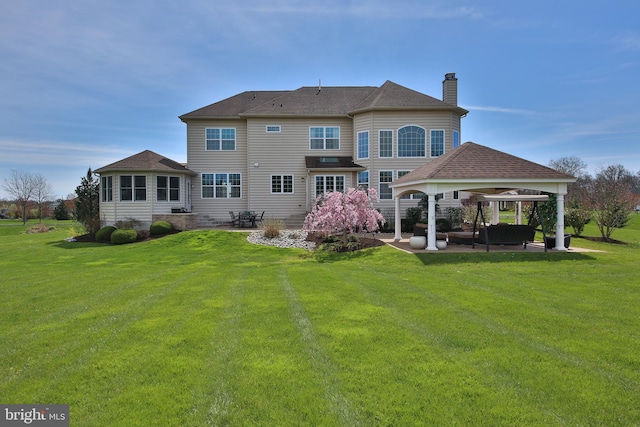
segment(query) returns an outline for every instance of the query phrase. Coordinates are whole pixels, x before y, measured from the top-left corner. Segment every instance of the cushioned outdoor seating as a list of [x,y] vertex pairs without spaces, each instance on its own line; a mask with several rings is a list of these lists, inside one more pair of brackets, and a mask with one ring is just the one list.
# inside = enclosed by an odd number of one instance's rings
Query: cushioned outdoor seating
[[489,249],[489,245],[495,244],[508,245],[514,245],[523,244],[525,249],[528,242],[532,242],[534,240],[535,232],[535,227],[528,225],[491,225],[491,226],[480,228],[477,239],[479,243],[486,244],[487,246],[487,252]]

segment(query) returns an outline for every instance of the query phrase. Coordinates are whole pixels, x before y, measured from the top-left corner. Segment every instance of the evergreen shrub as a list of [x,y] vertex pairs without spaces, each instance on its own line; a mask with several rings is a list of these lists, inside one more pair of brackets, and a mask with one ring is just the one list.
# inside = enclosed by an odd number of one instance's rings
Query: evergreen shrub
[[116,230],[116,227],[112,226],[104,226],[97,231],[95,235],[95,240],[98,242],[110,242],[112,233]]
[[111,235],[111,243],[116,245],[121,244],[133,243],[136,242],[138,235],[137,231],[134,229],[116,229]]
[[149,229],[151,235],[162,235],[169,234],[173,229],[173,227],[171,223],[167,221],[161,220],[162,221],[157,221],[151,224],[150,229],[150,231]]

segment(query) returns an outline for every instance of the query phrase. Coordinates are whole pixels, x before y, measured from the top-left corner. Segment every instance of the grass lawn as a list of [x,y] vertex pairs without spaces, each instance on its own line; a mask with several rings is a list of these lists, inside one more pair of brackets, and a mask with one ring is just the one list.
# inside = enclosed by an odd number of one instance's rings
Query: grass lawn
[[[613,238],[631,243],[619,246],[572,238],[572,245],[604,250],[600,253],[444,253],[408,254],[386,246],[349,254],[316,254],[300,250],[258,246],[247,243],[245,234],[216,231],[185,232],[142,243],[119,246],[64,242],[74,229],[68,222],[45,234],[23,234],[24,226],[0,220],[0,403],[69,403],[72,426],[363,425],[540,425],[640,425],[640,217],[635,216],[628,228],[614,231]],[[584,234],[597,236],[597,229],[589,224]]]

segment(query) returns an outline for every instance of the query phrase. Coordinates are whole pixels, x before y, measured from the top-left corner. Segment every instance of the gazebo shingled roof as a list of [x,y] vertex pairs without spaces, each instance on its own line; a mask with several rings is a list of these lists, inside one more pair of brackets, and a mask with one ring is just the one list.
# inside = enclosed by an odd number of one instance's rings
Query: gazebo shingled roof
[[423,165],[393,182],[394,185],[416,181],[432,179],[502,179],[506,180],[517,179],[537,179],[572,180],[573,177],[550,168],[494,149],[471,142],[466,142],[459,147],[430,162]]

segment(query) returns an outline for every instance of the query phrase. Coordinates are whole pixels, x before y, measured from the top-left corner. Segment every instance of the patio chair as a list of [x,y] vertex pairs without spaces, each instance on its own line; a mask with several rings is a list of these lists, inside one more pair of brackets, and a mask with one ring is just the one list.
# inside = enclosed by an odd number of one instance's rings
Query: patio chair
[[257,216],[255,222],[258,223],[262,224],[262,223],[264,216],[265,212],[264,210],[258,219]]
[[240,219],[237,217],[236,216],[233,211],[229,211],[229,212],[231,219],[231,226],[234,227],[237,225],[239,226],[240,222]]

